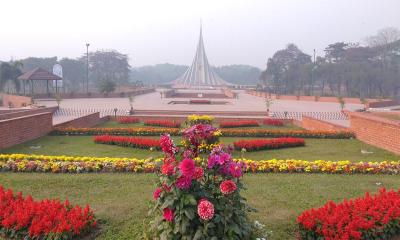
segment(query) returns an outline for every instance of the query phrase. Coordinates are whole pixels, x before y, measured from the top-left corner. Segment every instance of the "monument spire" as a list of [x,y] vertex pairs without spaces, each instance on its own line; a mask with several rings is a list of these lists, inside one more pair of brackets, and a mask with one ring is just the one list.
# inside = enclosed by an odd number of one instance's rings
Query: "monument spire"
[[202,32],[202,23],[200,23],[200,30],[199,39],[196,51],[195,56],[191,65],[181,77],[174,81],[175,85],[186,87],[214,86],[228,85],[228,83],[222,79],[214,72],[209,64],[205,51]]

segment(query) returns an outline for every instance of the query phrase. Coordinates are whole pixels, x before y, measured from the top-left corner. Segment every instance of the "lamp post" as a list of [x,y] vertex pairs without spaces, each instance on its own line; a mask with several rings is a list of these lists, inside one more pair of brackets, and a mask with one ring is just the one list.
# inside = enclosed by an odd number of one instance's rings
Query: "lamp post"
[[86,66],[87,64],[86,68],[87,66],[86,73],[86,93],[90,92],[88,91],[89,89],[88,90],[89,74],[89,51],[88,51],[90,44],[88,43],[86,43],[87,53],[87,57],[86,61],[87,59],[86,64],[87,62]]

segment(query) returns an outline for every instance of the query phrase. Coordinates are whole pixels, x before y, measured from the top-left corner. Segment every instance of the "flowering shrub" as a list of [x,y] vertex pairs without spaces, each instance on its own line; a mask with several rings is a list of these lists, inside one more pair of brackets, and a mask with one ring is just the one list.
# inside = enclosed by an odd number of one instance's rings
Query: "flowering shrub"
[[[217,130],[211,126],[199,124],[184,131],[184,136],[190,145],[181,149],[175,147],[168,135],[161,138],[162,148],[165,154],[156,189],[153,195],[155,202],[153,210],[154,218],[152,222],[154,239],[250,239],[254,227],[247,218],[247,213],[251,210],[247,205],[245,199],[241,197],[240,192],[243,187],[241,180],[244,169],[244,164],[233,161],[229,152],[221,146],[214,148],[208,158],[203,159],[199,148],[200,142],[214,138],[214,134]],[[196,163],[195,158],[199,159]]]
[[181,143],[183,146],[189,150],[200,153],[209,152],[215,147],[219,146],[219,137],[221,136],[221,132],[216,128],[211,125],[205,124],[198,124],[184,130],[182,133],[183,139]]
[[207,115],[188,115],[186,123],[190,126],[192,126],[198,124],[212,124],[213,120],[214,122],[214,117]]
[[264,119],[263,121],[263,125],[274,126],[284,126],[284,122],[282,120],[276,119],[266,118],[268,119]]
[[226,122],[222,122],[219,124],[220,128],[229,128],[246,127],[255,127],[259,126],[258,122],[254,120],[241,120],[243,121]]
[[50,133],[53,135],[120,135],[143,136],[159,136],[165,133],[172,135],[179,135],[179,129],[173,128],[160,128],[148,127],[126,128],[77,128],[70,127],[66,128],[56,128]]
[[256,151],[270,149],[276,149],[292,147],[304,146],[306,144],[305,143],[304,139],[298,138],[278,138],[274,139],[263,139],[247,140],[243,140],[235,141],[233,144],[235,149],[240,151],[240,150],[244,149],[247,151]]
[[50,240],[63,239],[75,239],[80,236],[84,235],[95,228],[97,224],[92,211],[88,205],[84,209],[79,206],[71,206],[67,200],[64,204],[57,200],[50,200],[46,199],[41,201],[34,201],[31,196],[23,197],[21,193],[14,195],[12,190],[6,190],[0,185],[0,235],[14,239],[46,239]]
[[140,122],[139,118],[128,116],[122,116],[124,117],[119,117],[117,118],[117,122],[121,124],[127,124],[138,123]]
[[376,195],[370,196],[368,191],[363,198],[359,198],[352,200],[345,200],[341,203],[337,204],[333,202],[329,202],[321,208],[308,210],[304,212],[298,217],[297,221],[299,225],[299,239],[309,240],[316,239],[364,239],[368,240],[377,239],[390,239],[390,237],[400,233],[400,190],[396,192],[392,190],[388,191],[381,189]]
[[347,139],[355,137],[354,133],[349,131],[326,131],[304,130],[280,130],[270,129],[254,128],[252,129],[221,129],[222,136],[227,137],[290,137],[313,138],[337,139]]
[[105,135],[101,135],[99,136],[95,136],[94,138],[94,142],[103,144],[116,145],[126,147],[131,147],[135,148],[148,149],[152,148],[156,149],[160,149],[160,141],[157,139],[146,138],[140,137],[135,137],[115,136]]
[[151,126],[167,127],[170,128],[179,128],[181,125],[181,123],[173,121],[163,120],[148,120],[144,122],[144,125]]
[[[147,173],[160,171],[163,159],[147,159],[125,158],[93,157],[53,156],[14,154],[0,154],[0,171],[29,172],[77,173],[96,172],[145,172]],[[314,161],[294,160],[276,160],[278,159],[266,160],[233,159],[233,161],[243,164],[243,172],[258,173],[316,173],[339,174],[400,174],[400,161],[367,162],[331,161],[318,160]],[[203,174],[201,169],[196,168],[194,176],[198,176]],[[201,164],[202,159],[198,157],[194,159],[197,164]]]

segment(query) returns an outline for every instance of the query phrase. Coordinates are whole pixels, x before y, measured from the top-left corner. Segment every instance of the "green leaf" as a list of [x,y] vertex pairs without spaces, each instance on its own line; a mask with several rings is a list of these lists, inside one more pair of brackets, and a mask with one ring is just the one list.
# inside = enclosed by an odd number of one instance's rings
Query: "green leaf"
[[202,236],[202,229],[199,228],[196,232],[194,236],[193,240],[200,240]]

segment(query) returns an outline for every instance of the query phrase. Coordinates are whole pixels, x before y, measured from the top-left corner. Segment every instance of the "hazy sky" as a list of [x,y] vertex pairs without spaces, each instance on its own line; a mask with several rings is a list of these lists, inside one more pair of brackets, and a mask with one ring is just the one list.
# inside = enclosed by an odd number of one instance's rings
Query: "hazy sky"
[[304,51],[311,54],[313,48],[317,49],[317,55],[322,53],[325,46],[336,41],[349,41],[362,42],[366,36],[374,34],[379,29],[389,26],[400,28],[400,0],[197,0],[110,0],[104,1],[93,0],[1,0],[0,23],[0,60],[18,59],[30,56],[43,57],[78,57],[86,51],[85,43],[90,42],[90,50],[103,49],[114,49],[129,55],[132,66],[138,66],[170,62],[168,63],[190,65],[198,39],[200,18],[203,22],[203,32],[206,50],[211,65],[248,64],[264,68],[268,57],[272,56],[275,51],[284,47],[289,42],[295,43]]

